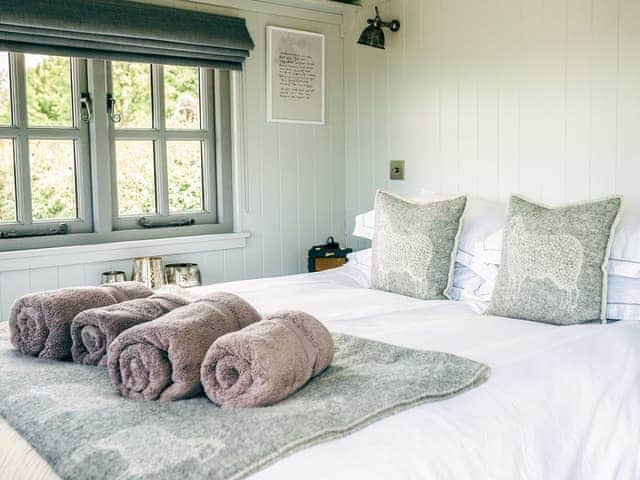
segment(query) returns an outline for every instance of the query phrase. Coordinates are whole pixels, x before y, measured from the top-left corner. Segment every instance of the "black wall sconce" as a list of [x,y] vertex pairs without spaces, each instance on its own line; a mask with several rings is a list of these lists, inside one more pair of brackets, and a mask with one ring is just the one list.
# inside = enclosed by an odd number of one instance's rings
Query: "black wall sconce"
[[383,49],[385,48],[385,38],[383,30],[383,27],[389,28],[393,32],[397,32],[400,28],[400,22],[394,19],[390,22],[384,22],[380,17],[378,8],[376,5],[375,10],[376,15],[374,19],[367,19],[368,26],[364,29],[359,38],[358,43],[376,48]]

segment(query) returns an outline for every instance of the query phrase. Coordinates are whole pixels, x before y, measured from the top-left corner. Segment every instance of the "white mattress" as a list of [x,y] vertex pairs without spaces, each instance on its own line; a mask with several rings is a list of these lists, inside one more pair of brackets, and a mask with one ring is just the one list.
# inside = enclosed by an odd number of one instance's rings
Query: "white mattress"
[[640,322],[619,322],[614,324],[559,327],[538,323],[480,315],[474,305],[465,302],[423,301],[363,288],[363,280],[356,269],[346,267],[332,271],[270,279],[244,281],[192,289],[192,295],[214,290],[238,292],[265,314],[280,309],[303,309],[317,316],[332,330],[413,348],[446,351],[484,362],[492,367],[492,376],[486,384],[446,401],[422,405],[382,420],[344,438],[309,448],[282,460],[253,476],[257,479],[458,479],[640,479]]

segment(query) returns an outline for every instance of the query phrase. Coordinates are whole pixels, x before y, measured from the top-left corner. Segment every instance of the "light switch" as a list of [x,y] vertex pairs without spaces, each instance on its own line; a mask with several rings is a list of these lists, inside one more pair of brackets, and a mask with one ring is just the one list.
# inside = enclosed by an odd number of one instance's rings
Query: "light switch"
[[404,180],[404,160],[390,160],[390,180]]

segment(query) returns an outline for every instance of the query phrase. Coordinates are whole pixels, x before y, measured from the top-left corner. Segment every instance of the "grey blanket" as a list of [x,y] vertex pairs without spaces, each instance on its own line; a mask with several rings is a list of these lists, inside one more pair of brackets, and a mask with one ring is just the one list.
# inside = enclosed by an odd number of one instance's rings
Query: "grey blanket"
[[333,341],[330,333],[321,322],[309,314],[298,311],[282,311],[270,315],[264,320],[223,336],[214,342],[202,363],[201,380],[206,395],[215,403],[223,407],[256,407],[270,405],[287,397],[299,389],[313,377],[319,374],[327,368],[333,358]]
[[123,282],[95,287],[66,288],[29,294],[17,299],[11,309],[9,320],[12,344],[25,354],[50,359],[62,360],[71,358],[71,350],[72,342],[70,333],[72,321],[77,314],[85,310],[117,303],[137,298],[149,297],[153,292],[142,284],[134,282]]
[[151,321],[179,307],[187,305],[189,301],[180,296],[168,293],[159,293],[146,298],[140,298],[116,304],[86,310],[78,314],[74,319],[71,326],[72,348],[72,355],[74,362],[90,365],[107,366],[107,349],[119,334],[136,325]]
[[89,368],[73,363],[44,361],[25,356],[10,348],[7,336],[0,334],[0,413],[52,466],[63,479],[95,480],[108,478],[131,479],[237,479],[242,478],[294,452],[321,442],[341,437],[393,413],[427,402],[444,399],[480,384],[489,377],[489,368],[477,362],[444,353],[416,351],[344,335],[334,335],[335,355],[331,366],[291,397],[270,407],[242,409],[224,409],[217,407],[204,397],[177,402],[144,402],[127,400],[115,392],[104,369]]
[[188,305],[176,309],[156,320],[138,325],[122,333],[110,346],[108,352],[108,369],[113,384],[122,395],[133,399],[156,400],[180,400],[201,394],[200,370],[203,358],[211,344],[222,335],[235,331],[260,320],[258,312],[242,298],[234,294],[222,292],[216,292],[201,298]]

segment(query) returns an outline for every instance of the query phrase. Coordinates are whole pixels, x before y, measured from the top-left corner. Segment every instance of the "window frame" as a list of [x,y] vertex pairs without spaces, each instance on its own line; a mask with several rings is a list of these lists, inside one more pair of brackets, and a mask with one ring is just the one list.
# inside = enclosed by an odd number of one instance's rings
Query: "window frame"
[[[35,231],[44,232],[61,224],[67,224],[69,234],[86,233],[93,231],[91,180],[91,166],[89,128],[89,122],[81,121],[81,93],[88,91],[87,60],[70,57],[70,71],[72,107],[72,125],[64,127],[33,126],[29,125],[28,114],[25,54],[9,51],[9,77],[11,105],[11,122],[9,126],[0,125],[0,139],[12,139],[13,149],[16,213],[16,222],[0,222],[0,230],[21,233]],[[32,215],[31,177],[29,143],[29,139],[40,140],[72,140],[74,144],[75,187],[76,193],[76,218],[50,220],[33,222]]]
[[[187,218],[196,220],[196,224],[216,224],[218,219],[217,208],[216,142],[215,99],[217,89],[214,80],[214,70],[199,68],[199,87],[200,129],[170,129],[166,127],[165,102],[164,65],[152,64],[150,69],[151,83],[151,100],[152,128],[118,128],[115,122],[108,120],[111,171],[113,226],[114,230],[124,230],[143,229],[138,220],[143,217],[153,221],[166,223]],[[123,216],[119,215],[118,198],[116,150],[115,146],[117,140],[151,141],[153,145],[154,157],[156,213],[129,215]],[[203,209],[199,211],[169,212],[168,170],[167,143],[171,141],[199,141],[202,146],[202,179]],[[113,82],[111,62],[106,61],[107,81],[107,94],[113,94]]]
[[0,239],[0,252],[4,252],[94,244],[104,244],[144,240],[168,239],[217,234],[229,234],[236,231],[234,227],[240,228],[240,216],[234,205],[236,198],[234,190],[238,181],[233,172],[234,156],[239,153],[234,148],[241,148],[232,128],[241,112],[238,108],[238,77],[232,71],[209,69],[211,77],[209,92],[211,96],[210,111],[206,116],[211,123],[212,146],[210,152],[214,153],[214,167],[210,176],[203,171],[203,179],[206,175],[215,187],[215,195],[209,195],[215,206],[216,222],[197,224],[189,226],[117,230],[114,225],[113,173],[112,141],[109,134],[103,134],[110,130],[106,107],[107,79],[107,61],[95,59],[73,59],[85,62],[87,86],[86,90],[74,93],[74,108],[81,112],[80,94],[87,92],[91,101],[91,120],[87,122],[90,153],[87,157],[90,177],[83,187],[90,191],[88,208],[92,211],[93,228],[90,232],[43,236]]

